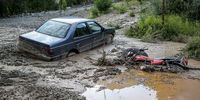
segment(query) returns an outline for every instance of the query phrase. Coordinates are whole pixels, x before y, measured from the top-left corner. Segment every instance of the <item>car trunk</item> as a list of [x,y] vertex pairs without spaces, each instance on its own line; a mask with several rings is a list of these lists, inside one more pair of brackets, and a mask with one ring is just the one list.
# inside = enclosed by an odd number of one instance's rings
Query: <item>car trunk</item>
[[18,42],[18,49],[19,49],[23,51],[25,51],[29,53],[33,54],[37,56],[41,56],[44,57],[49,56],[49,54],[43,50],[48,50],[50,47],[46,44],[41,43],[27,38],[22,36],[20,36]]

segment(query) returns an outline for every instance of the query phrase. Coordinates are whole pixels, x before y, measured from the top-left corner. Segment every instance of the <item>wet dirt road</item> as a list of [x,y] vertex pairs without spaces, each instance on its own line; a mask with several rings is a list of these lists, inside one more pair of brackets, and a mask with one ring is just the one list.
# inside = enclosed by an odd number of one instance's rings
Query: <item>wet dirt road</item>
[[[198,80],[200,76],[200,71],[189,71],[180,75],[157,73],[147,73],[130,69],[125,66],[96,66],[92,64],[102,55],[102,46],[93,49],[74,56],[56,61],[48,62],[37,59],[29,55],[20,53],[16,49],[16,42],[19,35],[33,30],[43,23],[45,21],[51,18],[62,16],[71,16],[88,17],[91,6],[90,5],[85,7],[72,8],[64,12],[60,15],[59,11],[55,11],[36,13],[24,16],[16,16],[9,18],[0,19],[0,99],[16,99],[20,100],[21,98],[28,99],[68,99],[79,100],[90,99],[91,96],[96,97],[103,97],[107,98],[106,100],[126,99],[133,98],[137,99],[140,95],[153,100],[159,99],[160,100],[178,100],[176,99],[182,100],[182,96],[187,100],[196,100],[200,97],[195,93],[199,93],[198,89],[200,85]],[[111,13],[96,18],[95,20],[104,25],[106,25],[110,22],[120,25],[122,29],[116,30],[116,35],[113,43],[104,47],[107,54],[107,58],[116,58],[123,49],[134,47],[142,48],[145,47],[150,49],[147,52],[150,57],[170,56],[179,53],[182,48],[184,48],[185,44],[170,42],[148,43],[142,42],[138,39],[124,37],[125,29],[135,24],[139,19],[139,10],[137,6],[131,10],[137,13],[135,17],[130,17],[128,12],[123,14]],[[195,65],[200,65],[198,61],[192,60],[191,66],[199,67]],[[195,87],[185,88],[186,85]],[[111,94],[115,96],[117,98],[112,98]],[[197,91],[190,91],[196,88]],[[182,89],[187,92],[182,93]],[[137,93],[133,96],[132,92]],[[116,95],[122,95],[117,97]],[[186,99],[187,96],[190,99]]]

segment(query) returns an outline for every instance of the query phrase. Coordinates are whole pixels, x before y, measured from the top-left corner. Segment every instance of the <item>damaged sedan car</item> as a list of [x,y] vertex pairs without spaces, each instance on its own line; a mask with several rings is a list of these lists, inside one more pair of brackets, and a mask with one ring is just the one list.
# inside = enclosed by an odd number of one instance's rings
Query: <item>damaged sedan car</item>
[[96,47],[105,43],[107,43],[107,44],[112,42],[115,34],[115,32],[114,28],[113,28],[102,26],[96,22],[90,19],[81,18],[69,17],[63,17],[61,18],[55,18],[48,21],[39,27],[39,28],[32,32],[20,35],[18,40],[17,47],[19,51],[24,51],[40,57],[41,58],[47,60],[52,60],[57,58],[66,57],[70,55],[72,53],[79,53],[90,49]]

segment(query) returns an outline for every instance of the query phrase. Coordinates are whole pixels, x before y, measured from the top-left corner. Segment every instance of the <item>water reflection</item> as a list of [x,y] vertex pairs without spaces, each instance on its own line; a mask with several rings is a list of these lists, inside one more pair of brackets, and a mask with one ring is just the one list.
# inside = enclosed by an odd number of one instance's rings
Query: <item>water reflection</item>
[[130,87],[128,87],[121,89],[116,89],[112,90],[108,89],[100,90],[99,92],[100,85],[98,85],[93,88],[87,88],[87,91],[85,93],[81,94],[86,97],[87,100],[134,100],[132,99],[137,100],[141,100],[142,97],[142,100],[157,100],[156,95],[156,91],[153,90],[143,85],[138,85]]

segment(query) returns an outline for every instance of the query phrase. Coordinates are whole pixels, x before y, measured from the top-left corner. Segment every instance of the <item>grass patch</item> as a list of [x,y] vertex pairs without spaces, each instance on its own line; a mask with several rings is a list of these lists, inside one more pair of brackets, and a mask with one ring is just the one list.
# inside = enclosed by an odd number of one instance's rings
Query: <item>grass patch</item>
[[100,14],[98,9],[96,8],[92,8],[90,11],[90,17],[88,18],[93,18],[91,19],[98,17]]
[[120,29],[120,25],[111,23],[110,21],[107,25],[107,26],[115,28],[116,30],[119,29]]
[[138,2],[136,0],[132,0],[128,2],[128,6],[132,6],[137,4]]
[[129,8],[125,6],[121,4],[122,5],[112,5],[112,8],[116,11],[121,14],[125,13],[128,9]]
[[154,17],[156,16],[149,16],[140,20],[137,25],[133,26],[126,31],[126,36],[131,37],[140,38],[144,41],[148,40],[149,43],[149,40],[155,41],[156,40],[161,40],[174,41],[183,42],[187,42],[189,36],[194,36],[198,34],[200,34],[200,24],[198,23],[192,23],[187,20],[188,19],[184,20],[179,16],[177,15],[170,15],[165,17],[165,23],[166,24],[162,25],[162,19],[160,16]]
[[187,45],[185,49],[185,51],[187,54],[189,56],[193,58],[195,58],[200,59],[200,36],[196,36],[198,37],[193,38]]
[[129,14],[131,17],[135,17],[135,15],[134,11],[130,11]]

